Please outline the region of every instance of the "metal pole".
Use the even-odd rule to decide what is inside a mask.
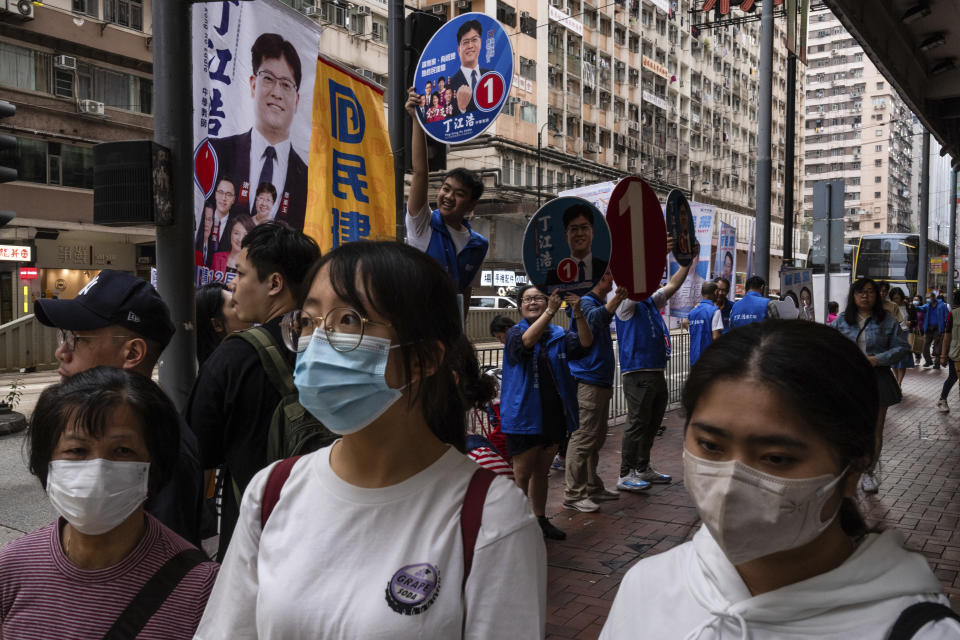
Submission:
[[[956,195],[957,189],[957,173],[951,166],[950,177],[950,206],[949,235],[948,244],[949,248],[947,290],[945,296],[948,304],[952,304],[955,282],[954,271],[956,264],[956,233],[957,199]]]
[[[404,66],[405,55],[404,34],[404,19],[405,13],[403,0],[390,0],[388,6],[388,48],[389,56],[388,71],[388,124],[394,163],[396,240],[401,241],[405,238],[404,209],[404,148],[408,141],[404,139],[404,119],[407,115],[404,107],[406,98],[406,74]]]
[[[929,131],[924,130],[922,142],[922,158],[921,181],[920,187],[921,191],[919,230],[918,286],[916,294],[923,298],[927,291],[927,276],[929,268],[928,254],[929,212],[930,155],[930,136]]]
[[[542,201],[542,127],[538,132],[537,139],[537,209],[540,209]]]
[[[828,182],[826,185],[826,253],[824,261],[824,299],[823,316],[825,320],[829,312],[830,292],[831,266],[831,228],[834,223],[833,219],[832,202],[832,185]]]
[[[785,170],[783,228],[783,258],[785,263],[794,259],[793,241],[794,223],[795,134],[796,86],[797,57],[793,54],[788,52],[786,99]]]
[[[190,4],[185,2],[169,2],[153,1],[152,6],[152,29],[154,101],[154,140],[171,151],[174,222],[172,226],[157,227],[156,243],[159,292],[169,308],[177,331],[159,361],[159,382],[179,410],[184,410],[196,376],[196,365],[193,235],[194,231],[193,198],[193,165],[192,92],[182,86],[192,78]]]
[[[769,277],[770,241],[771,177],[772,94],[773,81],[774,5],[772,1],[762,2],[760,59],[759,68],[759,109],[756,218],[755,249],[753,271],[767,281]]]

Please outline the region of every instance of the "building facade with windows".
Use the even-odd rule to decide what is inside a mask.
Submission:
[[[0,257],[0,322],[7,322],[32,311],[32,301],[40,297],[72,297],[102,268],[120,269],[146,277],[153,262],[155,232],[149,228],[113,228],[93,224],[93,146],[99,142],[153,138],[150,20],[150,0],[50,0],[31,5],[29,15],[0,11],[0,98],[17,106],[16,116],[0,121],[0,132],[16,137],[17,149],[0,158],[0,164],[18,168],[18,181],[0,185],[0,208],[16,212],[16,218],[0,231],[0,244],[24,245],[32,249],[30,266],[38,267],[35,279],[29,270],[23,274]]]
[[[912,133],[913,117],[899,96],[865,54],[857,42],[828,10],[812,14],[808,34],[808,65],[806,83],[806,110],[804,171],[806,183],[804,202],[809,210],[813,205],[813,184],[819,181],[842,179],[845,185],[845,236],[849,240],[871,233],[897,233],[916,230],[911,220],[914,194],[911,190],[913,145],[920,142]]]

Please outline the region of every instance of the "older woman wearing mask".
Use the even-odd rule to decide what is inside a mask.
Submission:
[[[550,523],[545,514],[547,490],[547,477],[551,463],[564,434],[576,430],[580,421],[575,381],[569,371],[568,360],[586,357],[593,342],[593,334],[580,306],[580,297],[570,294],[565,297],[572,309],[577,331],[563,329],[550,322],[562,303],[558,293],[547,296],[534,286],[528,285],[520,289],[517,299],[521,306],[521,322],[507,330],[503,362],[503,380],[501,392],[501,421],[508,451],[513,460],[515,478],[518,485],[528,496],[545,538],[559,540],[565,539],[565,533]]]
[[[166,483],[175,469],[179,444],[177,410],[159,387],[148,378],[118,368],[98,367],[78,374],[46,389],[38,400],[28,435],[30,469],[43,485],[60,519],[11,543],[0,552],[0,638],[107,638],[176,639],[193,637],[217,573],[217,565],[142,509],[147,496]]]

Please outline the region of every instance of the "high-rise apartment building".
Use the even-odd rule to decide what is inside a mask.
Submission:
[[[911,195],[912,145],[919,143],[912,135],[912,115],[898,95],[865,54],[858,43],[829,11],[820,11],[811,16],[808,34],[808,61],[806,87],[805,163],[804,170],[806,185],[804,197],[806,209],[812,209],[814,182],[843,178],[845,185],[845,235],[849,241],[864,234],[906,232],[911,230]]]

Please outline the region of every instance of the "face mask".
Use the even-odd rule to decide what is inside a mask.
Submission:
[[[294,374],[294,382],[299,392],[299,402],[332,432],[341,435],[351,434],[361,430],[381,415],[402,396],[401,390],[388,387],[384,375],[390,350],[400,345],[391,346],[389,339],[366,335],[355,349],[345,352],[335,350],[324,332],[317,330],[310,339],[309,345],[297,358]]]
[[[820,520],[821,511],[847,470],[838,476],[826,475],[802,479],[787,479],[759,471],[735,460],[718,462],[697,458],[684,450],[684,482],[704,523],[731,563],[736,565],[780,551],[796,548],[812,541],[824,531],[835,518],[840,509],[824,522]]]
[[[127,519],[147,498],[150,462],[113,461],[101,459],[79,461],[55,460],[50,462],[46,490],[51,503],[57,512],[79,532],[89,535],[98,535],[114,529]]]

